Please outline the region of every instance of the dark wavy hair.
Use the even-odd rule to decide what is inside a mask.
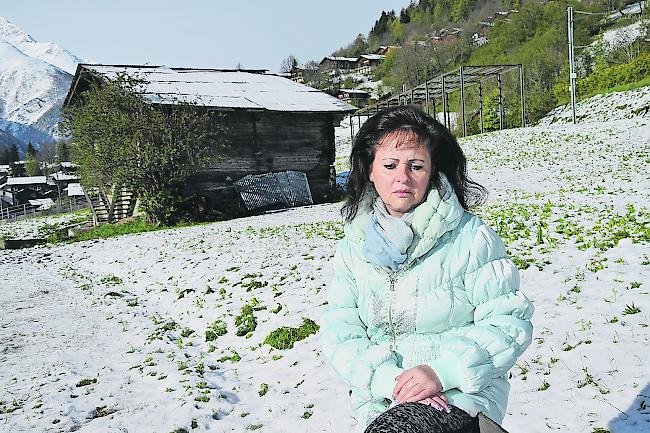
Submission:
[[[346,183],[347,199],[341,211],[342,215],[347,222],[351,221],[356,215],[361,201],[371,186],[369,177],[370,167],[374,159],[377,147],[387,135],[395,132],[414,134],[430,151],[432,163],[432,175],[429,188],[434,187],[441,191],[441,180],[437,173],[444,173],[452,186],[461,205],[467,210],[482,203],[488,193],[484,187],[468,178],[466,168],[466,158],[453,134],[439,122],[417,108],[409,105],[386,108],[380,111],[365,122],[354,138],[350,159],[351,169]]]

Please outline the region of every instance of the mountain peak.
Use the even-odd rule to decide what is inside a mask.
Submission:
[[[76,70],[77,63],[84,63],[84,61],[73,54],[52,42],[39,42],[19,27],[0,15],[0,41],[4,40],[26,55],[35,58],[39,59],[57,67],[73,75]]]

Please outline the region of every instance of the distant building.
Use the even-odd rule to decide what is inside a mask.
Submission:
[[[383,55],[384,56],[388,54],[388,52],[394,49],[399,49],[402,47],[398,46],[381,46],[376,50],[375,50],[373,54]]]
[[[223,115],[222,125],[226,127],[226,139],[230,146],[228,150],[219,152],[187,182],[186,193],[200,197],[202,208],[231,213],[234,208],[241,209],[239,196],[233,184],[244,176],[292,170],[306,173],[312,197],[317,202],[325,200],[331,193],[330,174],[335,158],[334,128],[347,113],[353,112],[356,108],[323,92],[262,70],[237,70],[170,68],[159,66],[125,66],[80,64],[78,67],[65,102],[66,106],[72,104],[99,79],[112,79],[121,73],[142,78],[147,81],[141,94],[149,103],[174,107],[180,101],[192,101],[205,111],[216,111]]]
[[[319,70],[322,72],[329,73],[333,75],[337,75],[341,73],[351,72],[350,71],[356,68],[358,58],[341,57],[331,56],[326,56],[321,61],[319,65]]]
[[[357,106],[362,106],[367,104],[370,98],[370,94],[366,91],[354,89],[340,89],[337,95],[338,98],[344,101]]]

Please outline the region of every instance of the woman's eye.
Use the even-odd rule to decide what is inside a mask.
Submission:
[[[396,164],[387,164],[383,166],[386,167],[384,168],[391,170],[395,168],[396,166]]]
[[[411,170],[415,171],[419,171],[423,169],[425,167],[421,165],[411,165]]]

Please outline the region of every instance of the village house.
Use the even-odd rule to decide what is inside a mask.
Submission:
[[[51,194],[51,190],[48,186],[46,176],[33,176],[29,177],[8,177],[3,184],[0,185],[0,199],[4,202],[3,207],[14,206],[27,203],[31,200],[38,199],[47,198],[48,194]]]
[[[342,57],[330,56],[326,56],[321,61],[319,65],[319,71],[333,75],[337,75],[341,73],[346,73],[356,68],[358,58]]]
[[[338,98],[348,103],[352,104],[356,106],[366,106],[370,98],[370,94],[364,90],[352,89],[347,89],[341,88],[337,95]]]
[[[390,50],[402,48],[399,46],[381,46],[375,50],[372,54],[383,55],[383,56],[387,55]]]
[[[356,64],[356,68],[357,72],[368,74],[373,69],[377,67],[385,59],[385,55],[373,54],[363,54],[358,57]]]
[[[313,202],[321,202],[329,198],[332,192],[331,178],[335,156],[334,129],[347,114],[353,112],[356,108],[320,91],[273,74],[267,74],[265,70],[235,70],[170,68],[162,66],[121,66],[80,64],[77,69],[64,105],[74,104],[81,94],[89,89],[90,83],[99,79],[112,79],[121,73],[138,77],[146,81],[140,94],[152,104],[172,106],[182,102],[192,102],[203,110],[213,110],[223,115],[219,126],[226,128],[225,136],[230,148],[215,154],[188,182],[186,194],[201,197],[203,206],[215,210],[230,210],[238,205],[241,211],[240,198],[234,184],[245,176],[290,171],[305,172]]]

